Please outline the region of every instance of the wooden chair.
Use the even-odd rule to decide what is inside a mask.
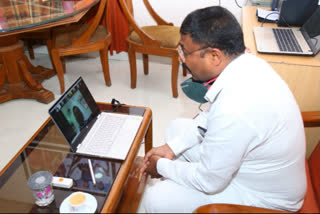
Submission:
[[[320,190],[319,192],[320,184],[320,178],[319,174],[320,168],[320,138],[316,147],[313,151],[311,155],[306,162],[307,188],[307,190],[302,208],[297,213],[320,213]],[[231,204],[210,204],[201,206],[194,211],[194,213],[289,213],[278,210],[275,210],[256,207],[239,205]],[[302,112],[302,115],[305,127],[320,127],[320,110],[315,112]],[[276,183],[276,177],[275,180]]]
[[[102,66],[105,80],[107,86],[111,86],[110,74],[109,73],[108,52],[108,48],[111,42],[111,35],[108,31],[106,27],[98,25],[99,24],[103,16],[106,20],[107,0],[101,0],[98,7],[95,12],[90,12],[95,14],[94,18],[90,24],[83,23],[79,23],[66,26],[59,28],[53,29],[51,38],[50,42],[52,61],[57,73],[60,84],[60,90],[62,94],[65,90],[64,83],[64,76],[65,66],[63,58],[65,56],[73,55],[90,52],[99,51]]]
[[[22,38],[23,42],[24,40],[25,45],[27,48],[30,58],[31,59],[35,59],[34,51],[33,46],[34,45],[37,43],[38,39],[34,40],[36,39],[26,39]]]
[[[40,30],[33,32],[28,32],[20,34],[19,35],[20,39],[21,39],[24,41],[25,45],[27,48],[29,55],[31,59],[35,59],[33,45],[38,44],[42,44],[45,42],[48,49],[48,51],[51,59],[51,54],[49,50],[51,50],[51,46],[50,48],[51,43],[49,42],[48,44],[48,41],[50,41],[51,34],[50,29],[43,29],[45,30]]]
[[[134,20],[132,0],[119,0],[122,9],[129,23],[129,35],[127,39],[128,49],[128,54],[130,66],[131,78],[131,88],[136,88],[137,75],[136,66],[136,53],[142,53],[143,59],[144,74],[146,75],[149,73],[148,68],[148,55],[154,55],[167,57],[171,57],[172,63],[171,83],[173,98],[178,96],[177,84],[177,80],[179,67],[179,57],[178,53],[177,48],[180,38],[179,27],[174,27],[172,23],[169,23],[163,20],[154,10],[151,6],[148,0],[143,0],[145,6],[152,17],[156,21],[157,25],[153,26],[145,26],[140,28]],[[183,75],[186,76],[186,71],[184,68]]]

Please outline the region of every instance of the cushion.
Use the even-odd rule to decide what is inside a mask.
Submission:
[[[71,24],[71,25],[60,27],[55,29],[56,35],[56,42],[55,46],[58,47],[62,47],[71,46],[72,44],[72,40],[77,38],[87,31],[90,26],[89,24]],[[90,39],[90,42],[101,41],[108,35],[106,29],[102,26],[98,26],[95,31],[92,35]]]
[[[145,26],[141,28],[147,35],[156,40],[157,40],[161,41],[161,45],[162,47],[171,48],[175,48],[178,46],[180,39],[180,29],[179,27],[164,25],[159,25],[155,26]],[[134,30],[129,36],[129,39],[137,43],[143,44],[142,43],[142,41],[138,35]]]

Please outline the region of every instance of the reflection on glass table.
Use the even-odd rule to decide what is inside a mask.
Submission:
[[[55,174],[55,176],[72,178],[74,182],[73,187],[74,190],[90,192],[97,192],[108,193],[110,190],[113,183],[115,179],[121,164],[121,162],[114,161],[98,160],[91,160],[93,166],[93,170],[96,182],[95,187],[93,184],[92,179],[89,168],[88,161],[86,157],[70,154],[68,154],[66,158],[65,158]]]
[[[52,121],[50,120],[3,174],[0,177],[0,213],[7,213],[11,212],[20,213],[36,213],[41,212],[58,213],[62,201],[72,193],[78,191],[86,192],[92,195],[97,199],[98,205],[97,212],[100,212],[103,206],[120,168],[122,162],[115,160],[90,157],[92,163],[97,185],[93,186],[88,164],[88,157],[72,153],[69,146]],[[27,182],[31,175],[40,171],[48,171],[55,176],[73,178],[73,185],[70,189],[64,188],[54,187],[53,192],[55,199],[48,207],[40,207],[36,205],[31,189],[28,187]]]
[[[0,0],[0,33],[29,27],[59,20],[67,17],[72,16],[86,9],[94,4],[98,3],[98,0],[60,0],[56,1],[50,0],[34,0],[30,1],[20,0]]]

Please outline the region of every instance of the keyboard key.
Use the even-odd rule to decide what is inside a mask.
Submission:
[[[107,152],[113,143],[115,138],[122,127],[125,121],[125,118],[119,117],[115,117],[107,116],[103,118],[99,122],[90,132],[92,132],[92,136],[88,143],[86,143],[85,151],[92,152],[98,151],[101,152]]]
[[[276,29],[276,27],[273,31],[274,35],[275,35],[276,41],[280,50],[286,52],[302,52],[302,50],[292,30],[293,29]]]

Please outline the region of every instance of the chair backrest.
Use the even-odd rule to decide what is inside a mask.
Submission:
[[[311,179],[315,194],[315,195],[318,205],[320,211],[320,139],[316,147],[311,155],[308,160],[309,169],[310,171],[310,175]]]
[[[299,212],[300,213],[319,213],[320,211],[320,175],[320,138],[319,141],[306,163],[307,186],[307,190],[303,205]],[[303,112],[302,115],[305,127],[320,127],[320,112],[319,111],[315,112]]]
[[[73,45],[88,43],[92,35],[96,30],[103,16],[106,18],[106,14],[107,4],[108,0],[100,0],[99,7],[95,15],[95,16],[90,24],[89,29],[88,27],[87,31],[77,38],[75,38],[72,42]]]
[[[133,31],[134,31],[138,34],[141,39],[144,46],[147,46],[160,47],[160,41],[152,39],[149,35],[144,32],[138,25],[135,20],[134,17],[133,7],[132,0],[119,0],[119,2],[124,13],[129,23],[129,33]],[[146,7],[149,13],[159,26],[160,25],[174,25],[171,23],[169,23],[162,19],[155,11],[150,4],[148,0],[143,0],[144,4]]]
[[[320,212],[319,189],[319,176],[320,158],[319,160],[320,152],[320,140],[317,146],[309,158],[308,161],[306,159],[306,169],[307,189],[306,194],[304,200],[304,202],[301,208],[298,212],[299,213],[318,213]]]
[[[160,25],[168,25],[173,26],[173,23],[169,23],[167,22],[158,15],[152,7],[148,0],[143,0],[144,4],[146,7],[149,13],[159,26]],[[131,1],[133,0],[129,0]]]

